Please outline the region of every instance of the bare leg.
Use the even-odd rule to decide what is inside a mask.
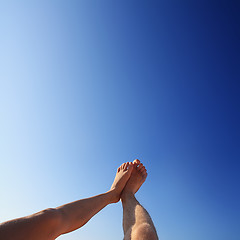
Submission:
[[[139,160],[134,160],[134,167],[131,176],[126,185],[122,193],[121,198],[122,203],[123,207],[123,220],[124,240],[157,240],[158,238],[157,233],[151,218],[147,211],[144,209],[136,199],[134,195],[138,190],[144,182],[146,180],[147,174],[145,167],[141,164]]]
[[[124,163],[118,168],[116,176],[111,188],[108,192],[89,198],[77,201],[52,209],[47,209],[38,213],[25,217],[13,220],[0,224],[0,239],[9,240],[53,240],[62,234],[70,232],[79,228],[85,224],[97,213],[102,209],[109,204],[117,202],[120,200],[120,196],[123,189],[131,174],[133,167],[132,163]]]

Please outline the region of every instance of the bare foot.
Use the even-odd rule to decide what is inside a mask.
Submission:
[[[113,196],[112,203],[118,202],[120,200],[120,196],[125,186],[131,175],[133,169],[133,165],[135,165],[131,162],[126,162],[128,163],[123,163],[118,169],[116,175],[116,176],[110,190],[112,192]]]
[[[121,198],[123,198],[129,194],[134,194],[138,191],[141,186],[145,181],[147,176],[147,172],[143,164],[137,159],[133,161],[133,169],[130,177],[121,195]]]

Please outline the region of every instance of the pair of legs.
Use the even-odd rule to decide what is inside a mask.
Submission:
[[[121,198],[123,209],[123,220],[124,240],[156,240],[158,239],[156,231],[151,218],[148,213],[135,198],[135,194],[144,182],[147,176],[146,170],[142,163],[138,160],[134,160],[133,162],[124,163],[118,168],[115,179],[110,190],[107,192],[93,197],[72,202],[56,208],[48,209],[42,211],[29,216],[13,220],[0,224],[0,239],[9,240],[53,240],[61,235],[75,230],[82,227],[84,225],[97,213],[102,209],[109,204],[118,202]]]

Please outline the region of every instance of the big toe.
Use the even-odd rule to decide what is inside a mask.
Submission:
[[[140,160],[136,159],[133,161],[133,164],[137,164],[136,165],[140,164]]]
[[[133,164],[130,163],[128,166],[128,170],[130,173],[133,169]]]

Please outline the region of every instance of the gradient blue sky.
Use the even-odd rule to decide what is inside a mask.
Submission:
[[[150,213],[155,223],[160,239],[169,240],[239,240],[240,234],[240,175],[239,89],[240,70],[240,16],[240,7],[237,1],[33,1],[1,1],[0,6],[0,105],[0,221],[27,215],[45,208],[52,207],[107,191],[111,185],[117,167],[123,162],[139,158],[146,165],[149,175],[137,197]],[[63,240],[122,239],[122,209],[120,203],[107,207],[80,230],[59,238]]]

